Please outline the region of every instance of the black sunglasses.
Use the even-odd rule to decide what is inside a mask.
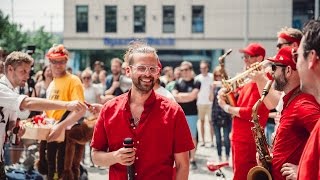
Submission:
[[[298,55],[298,54],[296,49],[292,49],[292,57],[295,64],[297,63]]]
[[[281,49],[283,45],[291,45],[293,43],[291,42],[287,42],[285,43],[279,43],[275,46],[279,49]]]
[[[287,65],[279,64],[273,64],[275,63],[271,64],[272,71],[276,71],[277,67],[278,66],[283,67],[287,67]]]

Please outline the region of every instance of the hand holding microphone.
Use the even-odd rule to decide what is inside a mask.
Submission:
[[[127,174],[128,180],[134,180],[134,173],[135,175],[134,164],[133,166],[135,156],[133,156],[133,160],[131,162],[129,161],[130,162],[128,166],[127,164]],[[133,139],[131,138],[125,138],[123,144],[124,148],[128,150],[131,149],[134,154],[132,155],[135,155],[133,147]]]

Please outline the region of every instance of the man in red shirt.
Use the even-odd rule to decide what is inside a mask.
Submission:
[[[316,99],[319,104],[320,102],[320,63],[319,59],[320,55],[320,20],[312,20],[304,27],[303,32],[303,37],[300,45],[298,51],[298,58],[297,67],[300,77],[301,87],[300,85],[302,91],[312,94]],[[298,174],[298,179],[301,180],[320,179],[320,157],[320,122],[317,117],[316,121],[318,121],[311,134],[306,144],[301,158],[299,163]]]
[[[289,164],[298,164],[304,147],[310,133],[320,117],[320,112],[319,114],[320,107],[314,98],[314,97],[308,94],[301,92],[299,87],[300,83],[299,76],[296,68],[296,64],[292,53],[294,49],[291,47],[283,47],[278,52],[276,56],[267,59],[273,62],[272,67],[274,74],[274,90],[282,91],[286,94],[283,98],[283,107],[281,112],[280,123],[276,133],[273,148],[272,171],[272,175],[274,180],[286,179],[286,173],[282,174],[281,168],[286,166]]]
[[[250,82],[238,89],[239,95],[237,101],[237,106],[231,106],[225,103],[225,88],[220,89],[218,96],[218,102],[221,107],[228,113],[233,114],[232,129],[231,143],[232,151],[232,156],[234,176],[234,180],[243,180],[247,178],[247,174],[250,169],[256,165],[256,147],[251,128],[254,125],[249,121],[251,120],[252,108],[253,106],[260,97],[259,91],[255,82]],[[260,44],[256,43],[251,43],[245,48],[239,51],[244,54],[243,58],[247,68],[254,63],[260,62],[264,59],[265,55],[265,50]],[[261,125],[265,127],[268,116],[269,111],[263,103],[258,112],[260,119]]]
[[[159,59],[155,49],[146,45],[138,44],[127,51],[129,65],[126,69],[126,74],[131,78],[133,83],[130,91],[115,98],[107,102],[103,107],[101,111],[95,127],[91,146],[93,149],[92,155],[94,163],[101,166],[110,166],[109,179],[116,180],[120,180],[127,179],[126,166],[134,165],[135,171],[134,175],[136,179],[157,180],[172,179],[173,175],[173,165],[175,162],[176,168],[176,175],[175,179],[183,180],[188,179],[189,167],[189,151],[194,148],[189,128],[184,114],[180,106],[175,102],[155,93],[152,89],[156,80],[159,78],[160,69],[158,64]],[[123,148],[123,142],[126,137],[131,137],[134,142],[134,148]]]

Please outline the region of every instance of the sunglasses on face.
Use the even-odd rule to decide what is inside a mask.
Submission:
[[[282,45],[291,45],[293,43],[291,42],[287,42],[283,43],[279,43],[275,46],[279,49],[280,49],[284,46]]]
[[[151,73],[149,74],[155,75],[159,73],[160,72],[160,68],[158,66],[154,66],[140,65],[136,66],[132,65],[130,67],[134,69],[134,71],[140,74],[144,74],[148,71],[147,70]]]
[[[92,78],[89,76],[81,78],[85,80],[90,80]]]
[[[276,71],[278,65],[280,67],[285,67],[288,65],[278,64],[271,64],[271,67],[273,72]]]
[[[292,55],[292,57],[295,64],[297,63],[298,55],[298,53],[296,49],[292,49],[292,53],[291,51]]]
[[[180,69],[181,72],[187,71],[191,69],[189,68],[183,68],[185,69]]]
[[[259,57],[257,56],[253,56],[245,55],[240,58],[245,59],[250,59],[255,57]]]
[[[59,65],[57,64],[62,65],[67,63],[67,61],[60,61],[50,60],[50,63],[54,65]]]

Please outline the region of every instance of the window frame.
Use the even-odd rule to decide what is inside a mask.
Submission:
[[[191,11],[192,16],[191,21],[191,27],[192,33],[204,33],[205,28],[204,23],[205,25],[205,7],[202,5],[193,5],[191,8],[192,13]],[[198,20],[194,19],[198,17],[200,16],[194,17],[194,12],[195,14],[194,10],[198,10],[194,8],[199,8],[198,11],[201,7],[202,11],[202,19]],[[201,30],[198,30],[198,28],[199,24],[195,24],[198,23],[200,22],[200,26],[202,27]]]
[[[87,5],[76,5],[76,32],[79,33],[88,33],[89,29],[89,6]],[[81,12],[80,10],[82,10],[79,8],[86,8],[86,16],[86,22],[82,21],[82,19],[82,18],[85,19],[81,16],[84,15],[81,13],[85,13],[85,12]],[[80,20],[81,20],[81,21],[77,21]],[[83,27],[86,26],[85,28]]]

